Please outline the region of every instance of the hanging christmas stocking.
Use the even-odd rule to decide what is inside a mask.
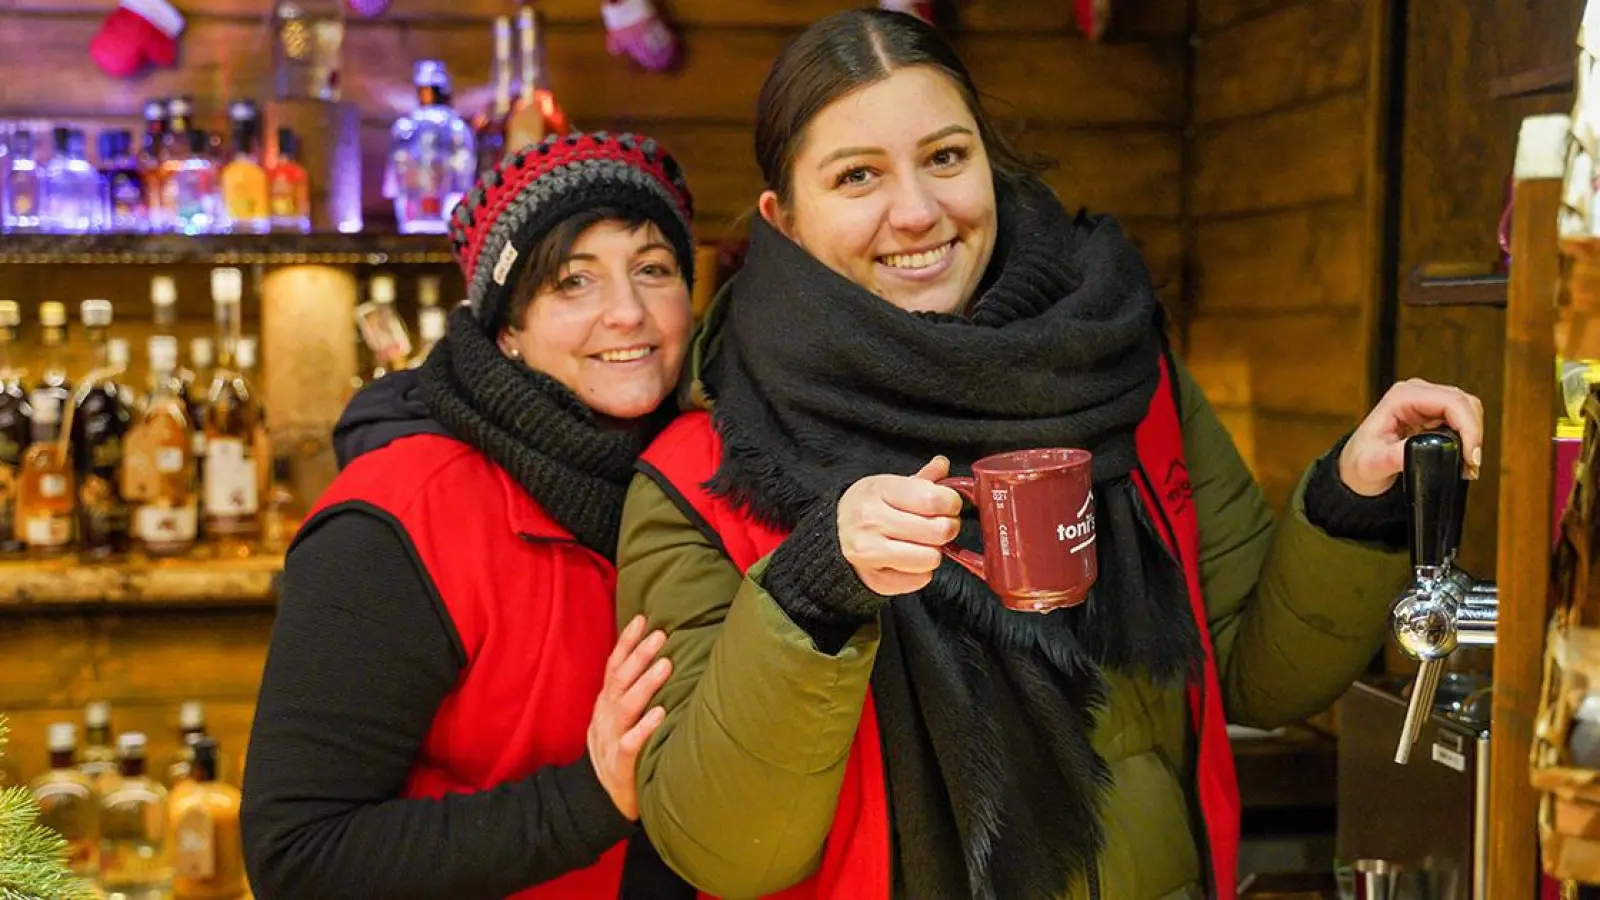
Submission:
[[[879,0],[879,6],[884,9],[904,13],[915,16],[930,25],[934,24],[932,0]]]
[[[613,55],[628,55],[647,70],[657,72],[671,68],[678,59],[678,43],[651,0],[604,0],[602,7],[603,20],[607,31],[607,49]]]
[[[90,55],[105,72],[113,77],[127,78],[137,74],[146,64],[167,67],[175,65],[178,51],[177,39],[186,26],[181,13],[166,0],[120,0],[119,5],[107,17],[89,45]]]
[[[1077,23],[1081,33],[1089,40],[1098,41],[1102,39],[1111,16],[1111,0],[1074,0]]]

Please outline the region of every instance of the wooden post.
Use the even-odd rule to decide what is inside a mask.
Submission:
[[[1501,444],[1497,574],[1500,607],[1494,669],[1489,788],[1490,868],[1487,900],[1525,900],[1537,896],[1537,797],[1529,778],[1530,751],[1542,684],[1543,644],[1547,622],[1547,595],[1552,536],[1550,530],[1556,395],[1553,328],[1559,277],[1558,220],[1567,135],[1566,116],[1537,116],[1523,120],[1516,153],[1511,266],[1507,300],[1503,410],[1499,427]]]

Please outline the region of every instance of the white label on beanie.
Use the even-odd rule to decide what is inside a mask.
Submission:
[[[498,285],[504,285],[512,267],[519,255],[515,247],[509,241],[503,248],[493,271],[493,280]]]

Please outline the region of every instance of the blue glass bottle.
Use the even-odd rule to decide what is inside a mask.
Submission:
[[[102,132],[98,138],[103,188],[107,207],[107,230],[125,233],[146,231],[150,224],[149,206],[144,178],[132,153],[132,134],[125,130]]]
[[[391,153],[384,181],[384,195],[394,200],[398,228],[403,233],[447,233],[450,213],[473,182],[476,164],[475,136],[469,124],[450,107],[451,84],[443,62],[425,59],[415,64],[414,76],[419,108],[396,121],[391,132]]]
[[[85,157],[85,136],[80,129],[57,127],[54,131],[55,154],[44,168],[40,181],[40,228],[46,232],[78,234],[102,231],[104,227],[105,211],[100,175]]]
[[[0,212],[0,224],[6,232],[38,232],[40,225],[40,170],[34,155],[32,132],[24,126],[13,132],[10,138],[9,164],[5,172],[6,184],[3,193],[4,205]]]

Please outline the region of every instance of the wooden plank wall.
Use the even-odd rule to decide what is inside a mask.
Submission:
[[[1197,13],[1186,205],[1190,270],[1187,351],[1189,363],[1272,501],[1281,505],[1310,461],[1357,423],[1371,405],[1382,187],[1377,151],[1382,132],[1383,11],[1387,4],[1373,0],[1200,0]]]
[[[1087,44],[1073,32],[1070,3],[1018,0],[963,1],[954,39],[991,103],[1024,149],[1053,156],[1061,163],[1050,178],[1069,203],[1116,213],[1145,249],[1154,275],[1169,303],[1181,299],[1183,128],[1186,116],[1187,0],[1119,0],[1117,33],[1106,44]],[[230,757],[242,750],[272,617],[270,611],[192,609],[166,612],[127,610],[39,614],[0,611],[0,656],[9,675],[0,680],[0,710],[13,716],[15,742],[3,765],[18,779],[41,770],[44,726],[59,717],[79,721],[85,701],[109,698],[117,728],[150,728],[155,757],[173,748],[178,703],[191,697],[205,701]],[[658,136],[681,157],[698,201],[701,240],[711,240],[753,203],[760,186],[750,143],[753,99],[771,59],[791,34],[821,15],[854,5],[850,0],[677,0],[674,11],[688,54],[680,72],[649,76],[606,54],[598,0],[544,0],[553,85],[579,127],[642,130]],[[122,84],[101,75],[84,50],[108,6],[99,0],[0,0],[0,118],[42,117],[100,125],[135,123],[144,97],[194,93],[203,127],[218,127],[226,100],[266,96],[265,0],[214,0],[191,4],[181,66]],[[418,57],[444,58],[458,86],[458,108],[475,112],[488,98],[490,16],[516,8],[500,0],[396,0],[384,19],[352,22],[347,41],[346,94],[363,108],[366,205],[377,220],[385,207],[376,187],[387,125],[411,104],[410,65]],[[0,294],[22,301],[30,335],[39,300],[77,301],[103,295],[116,302],[121,331],[134,341],[135,374],[142,369],[150,268],[0,268]],[[203,334],[209,319],[204,269],[178,271],[183,331]],[[445,287],[447,303],[459,296],[458,279]]]

